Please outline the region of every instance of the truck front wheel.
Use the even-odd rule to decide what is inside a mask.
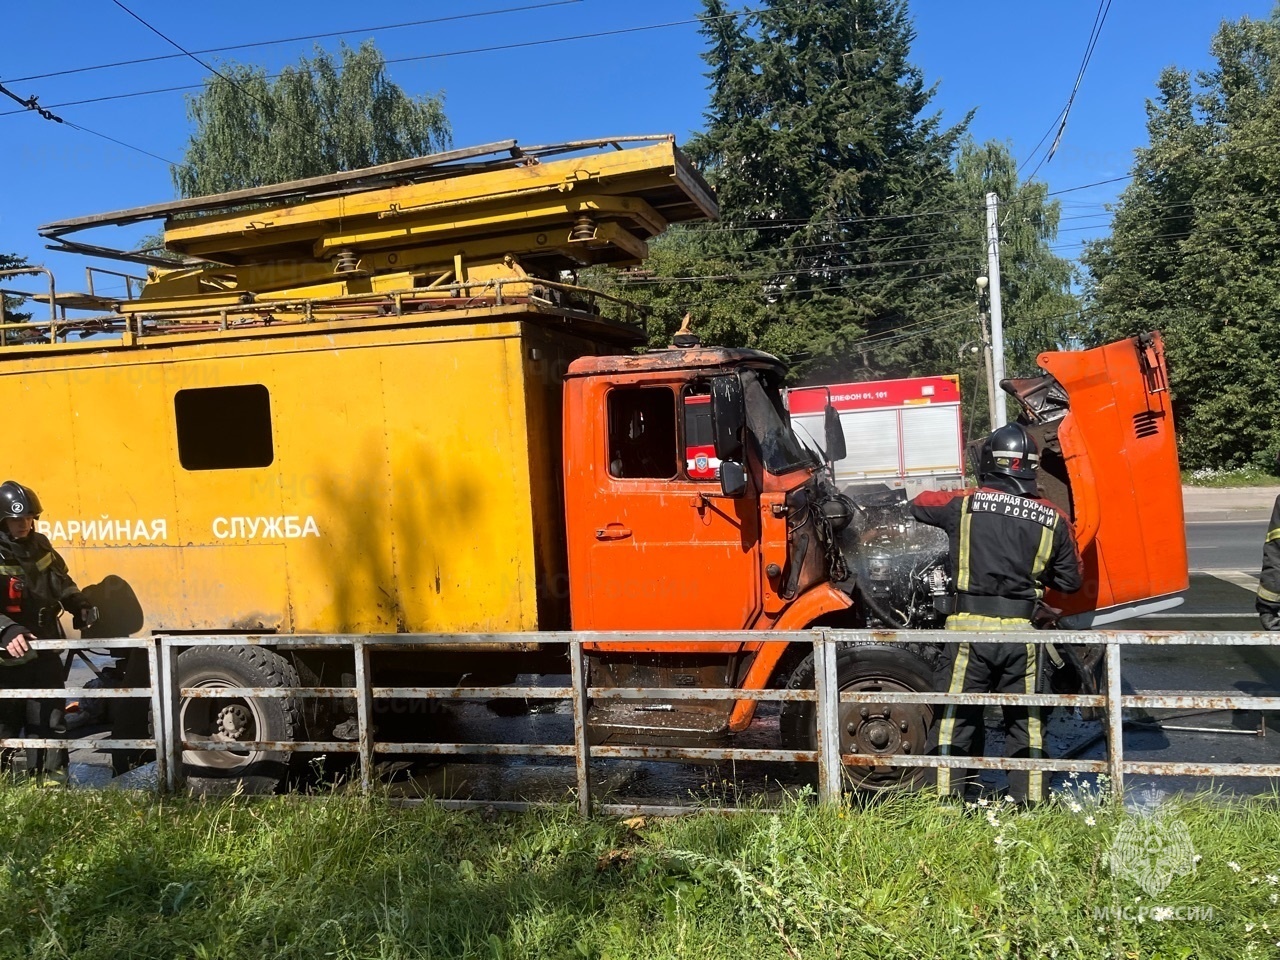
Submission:
[[[214,740],[224,743],[260,741],[291,741],[301,728],[297,700],[285,698],[214,697],[184,697],[180,709],[180,724],[184,739]],[[240,646],[189,648],[178,657],[178,682],[182,688],[285,687],[300,685],[297,671],[286,659],[263,647]],[[183,750],[183,770],[190,786],[204,793],[217,789],[209,781],[240,782],[241,788],[252,793],[273,791],[287,774],[289,753],[248,748],[224,750]]]
[[[841,703],[839,707],[840,753],[867,756],[898,756],[925,752],[934,710],[929,704]],[[923,692],[935,689],[933,667],[917,652],[905,646],[884,644],[854,644],[841,647],[837,654],[837,680],[841,691]],[[845,767],[846,783],[855,789],[872,791],[919,786],[927,774],[927,768],[849,765]],[[816,703],[809,702],[785,702],[780,717],[780,730],[784,748],[817,750]],[[795,668],[787,684],[789,689],[814,689],[814,661],[812,653]]]

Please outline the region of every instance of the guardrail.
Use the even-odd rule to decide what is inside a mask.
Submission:
[[[517,756],[573,758],[579,809],[585,817],[594,808],[589,763],[594,759],[705,761],[737,760],[817,763],[819,799],[838,804],[845,789],[844,768],[858,766],[1068,771],[1109,775],[1114,797],[1122,800],[1126,774],[1280,777],[1280,764],[1258,764],[1131,761],[1124,758],[1123,711],[1127,708],[1280,711],[1280,697],[1237,696],[1230,694],[1122,694],[1121,649],[1141,645],[1203,647],[1280,645],[1278,633],[1146,632],[1013,632],[989,634],[936,631],[869,631],[822,629],[796,632],[446,634],[442,635],[210,636],[184,636],[93,642],[94,648],[146,647],[152,676],[161,681],[146,688],[0,690],[0,697],[149,696],[157,718],[159,782],[172,790],[181,788],[183,750],[356,753],[362,790],[373,788],[376,756]],[[839,714],[840,704],[877,703],[1096,707],[1106,711],[1107,760],[864,754],[845,754],[840,751]],[[867,643],[930,643],[989,642],[1101,644],[1106,648],[1106,690],[1094,695],[844,691],[838,689],[836,654],[842,644]],[[590,702],[621,699],[816,702],[816,749],[591,745],[587,733],[587,712]],[[583,644],[671,644],[686,648],[694,643],[782,641],[812,645],[815,663],[814,689],[745,691],[720,688],[589,687]],[[376,741],[373,720],[375,701],[389,698],[434,700],[557,699],[570,701],[572,743],[461,743]],[[373,686],[370,659],[382,651],[430,651],[432,647],[473,645],[481,649],[513,643],[566,646],[569,686]],[[358,735],[355,741],[217,741],[178,736],[182,701],[203,698],[355,698]],[[279,650],[348,648],[354,659],[354,686],[184,688],[177,685],[177,656],[183,648],[263,645]],[[595,807],[605,813],[668,813],[686,807],[602,803]],[[104,748],[156,748],[156,740],[94,740],[86,742]],[[444,800],[442,805],[522,808],[535,805],[523,802]],[[87,741],[0,740],[2,746],[77,746]],[[34,644],[43,650],[83,647],[83,641],[45,641]]]
[[[31,748],[68,749],[92,747],[98,749],[152,750],[156,752],[158,785],[174,782],[167,766],[170,754],[162,748],[165,740],[163,722],[165,715],[162,698],[163,684],[150,683],[142,687],[111,687],[66,686],[34,688],[9,687],[13,675],[6,676],[6,672],[21,669],[15,666],[0,666],[0,700],[58,699],[71,698],[119,699],[144,698],[148,700],[152,716],[163,721],[153,726],[156,732],[149,738],[47,737],[0,738],[0,748],[13,749]],[[142,650],[147,658],[149,677],[159,677],[160,645],[152,638],[121,638],[91,641],[92,650],[105,650],[110,654],[116,651]],[[37,640],[30,644],[37,651],[84,651],[90,642],[82,640]]]

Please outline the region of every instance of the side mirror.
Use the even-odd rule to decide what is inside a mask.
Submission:
[[[720,465],[719,473],[722,496],[733,498],[740,498],[745,494],[747,486],[747,479],[745,469],[742,463],[730,460],[723,460]]]
[[[736,375],[716,377],[711,383],[711,402],[713,429],[713,439],[716,456],[722,461],[741,461],[743,450],[743,431],[745,427],[745,404],[741,382]]]
[[[838,413],[833,406],[828,403],[824,412],[825,446],[827,461],[832,462],[842,460],[846,457],[847,451],[843,427]]]

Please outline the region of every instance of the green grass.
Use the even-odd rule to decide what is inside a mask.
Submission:
[[[1259,487],[1280,486],[1280,476],[1256,467],[1248,467],[1231,470],[1221,470],[1206,468],[1182,471],[1182,483],[1193,486],[1217,488],[1242,487]]]
[[[579,820],[569,808],[517,816],[444,812],[429,804],[404,809],[380,800],[346,796],[161,800],[122,792],[55,792],[0,787],[0,957],[153,958],[628,958],[779,958],[1270,957],[1280,955],[1280,797],[1225,803],[1204,799],[1164,808],[1166,821],[1182,820],[1201,859],[1194,874],[1177,878],[1154,900],[1108,868],[1108,850],[1125,814],[1102,802],[1056,803],[1031,813],[993,807],[962,810],[910,795],[859,809],[823,809],[801,797],[781,813],[717,814],[649,821]],[[1212,919],[1119,920],[1097,917],[1094,911],[1155,906],[1212,909]]]

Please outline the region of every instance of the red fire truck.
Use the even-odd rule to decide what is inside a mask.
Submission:
[[[848,455],[834,464],[836,483],[843,489],[881,486],[905,490],[909,497],[925,489],[949,489],[963,486],[964,452],[959,377],[949,375],[825,385],[791,389],[786,395],[793,425],[802,438],[819,450],[823,432],[823,412],[828,401],[838,411],[846,439]]]

